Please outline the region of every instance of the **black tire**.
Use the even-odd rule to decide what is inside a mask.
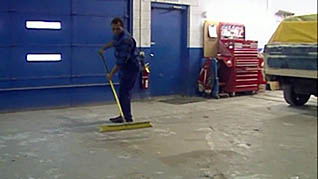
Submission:
[[[287,85],[286,87],[285,85],[284,92],[284,98],[286,102],[292,106],[302,106],[309,100],[310,96],[311,95],[297,94],[295,93],[292,85]]]
[[[234,92],[230,92],[229,95],[231,97],[235,97],[236,95],[236,93]]]

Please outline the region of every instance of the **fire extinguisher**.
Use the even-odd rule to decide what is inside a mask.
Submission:
[[[140,51],[139,54],[139,60],[141,76],[141,88],[144,89],[148,89],[149,87],[150,68],[150,67],[149,63],[145,63],[145,53],[142,51]]]
[[[150,68],[149,63],[148,63],[144,65],[144,68],[142,72],[142,80],[141,78],[142,82],[142,87],[143,89],[147,89],[149,88],[149,84]]]

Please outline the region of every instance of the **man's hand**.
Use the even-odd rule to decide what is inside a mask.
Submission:
[[[101,57],[104,53],[104,49],[102,49],[98,51],[98,53]]]
[[[112,74],[111,73],[107,73],[106,76],[109,81],[113,80],[112,79]]]

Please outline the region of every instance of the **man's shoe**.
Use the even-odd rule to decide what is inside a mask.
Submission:
[[[128,121],[126,118],[126,122],[128,123],[132,123],[134,121],[132,119],[128,119]]]
[[[120,118],[123,118],[120,116],[112,118],[109,119],[110,121],[117,120]]]
[[[123,123],[124,121],[123,117],[119,116],[118,117],[112,118],[110,118],[110,121],[114,123]]]

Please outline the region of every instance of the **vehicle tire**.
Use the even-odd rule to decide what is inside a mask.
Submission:
[[[229,95],[231,97],[235,97],[236,95],[236,93],[234,92],[230,92]]]
[[[284,98],[287,103],[293,106],[301,106],[303,105],[309,100],[310,96],[311,95],[297,94],[295,93],[292,85],[289,85],[284,88]]]

